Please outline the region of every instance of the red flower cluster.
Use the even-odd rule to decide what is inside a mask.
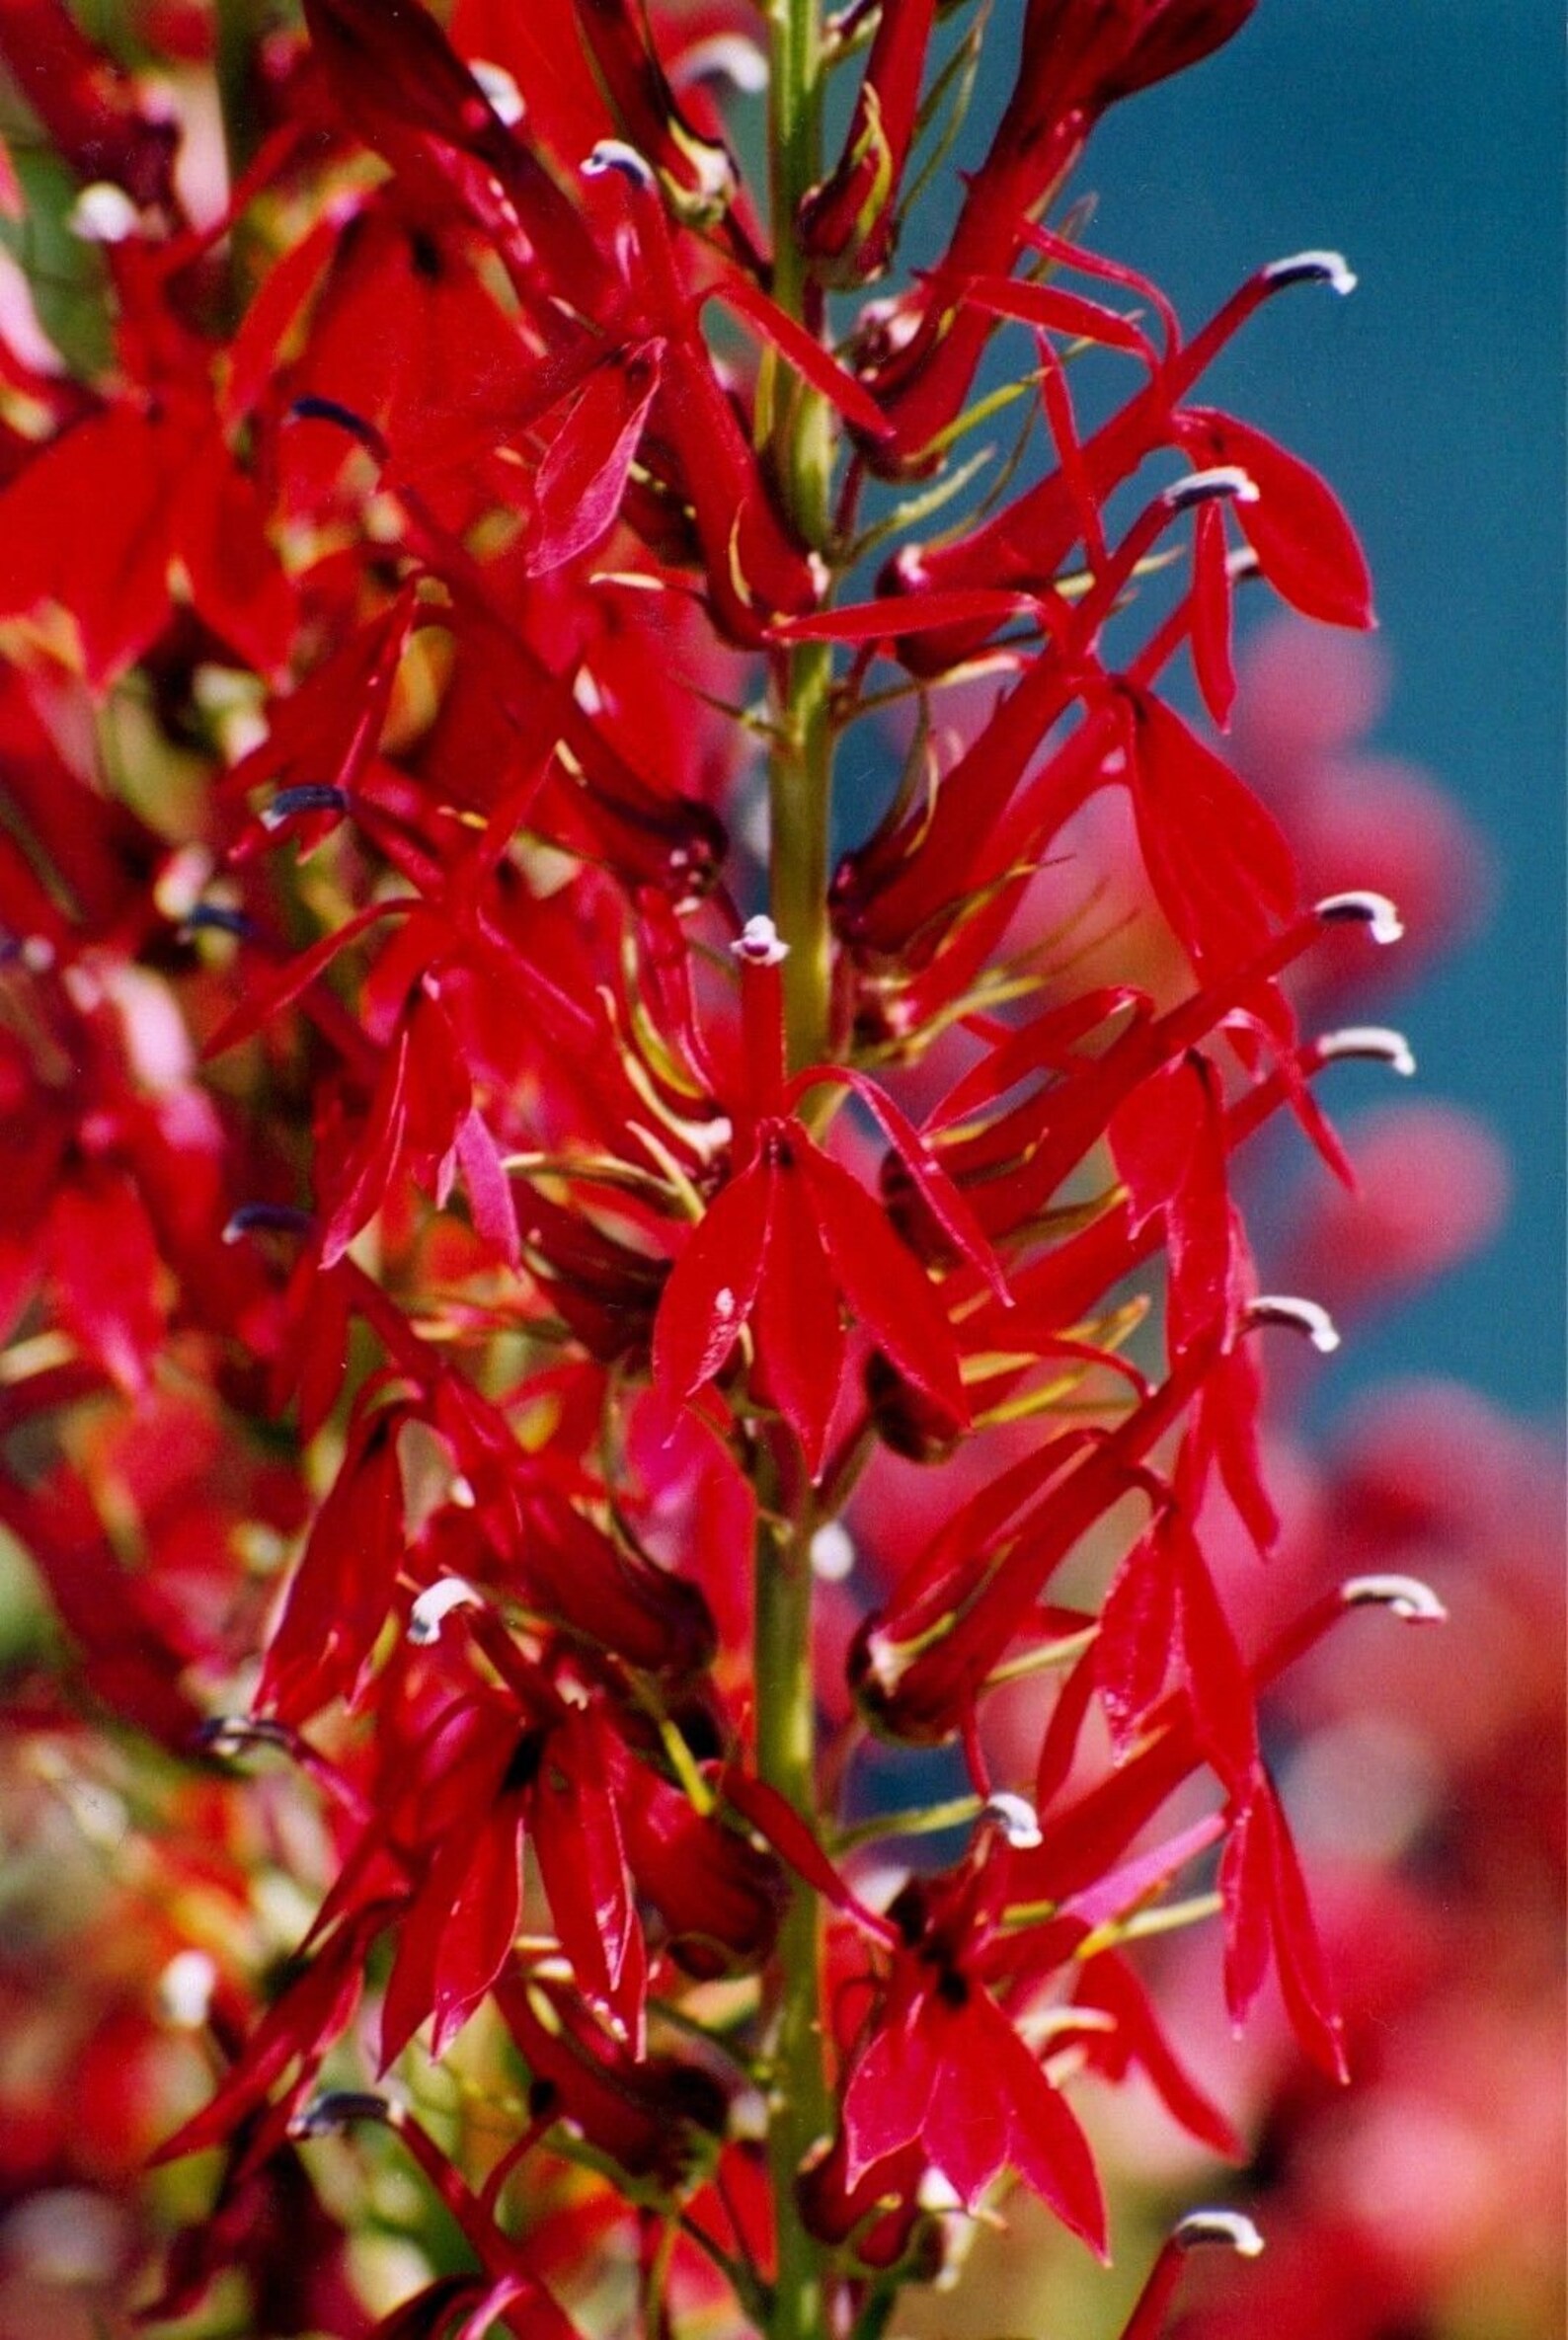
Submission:
[[[222,69],[247,106],[228,184],[201,184],[168,116],[44,0],[0,0],[0,53],[77,183],[71,218],[113,316],[113,355],[73,362],[12,330],[0,402],[2,1067],[19,1175],[0,1252],[7,1351],[0,1515],[44,1570],[100,1700],[188,1760],[281,1750],[310,1789],[309,1842],[274,1849],[319,1885],[317,1912],[269,1983],[231,1958],[216,2089],[164,2148],[226,2153],[221,2208],[184,2240],[161,2311],[183,2309],[228,2263],[262,2189],[296,2184],[301,2142],[359,2122],[391,2129],[431,2181],[468,2255],[382,2317],[381,2335],[559,2334],[589,2244],[634,2267],[653,2330],[697,2299],[780,2340],[871,2332],[1012,2174],[1102,2253],[1106,2213],[1067,2079],[1144,2070],[1178,2122],[1222,2152],[1231,2132],[1182,2066],[1127,1952],[1151,1905],[1216,1850],[1226,1999],[1239,2022],[1273,1969],[1307,2052],[1342,2071],[1334,1997],[1255,1715],[1258,1691],[1351,1605],[1437,1613],[1407,1580],[1357,1579],[1246,1654],[1205,1552],[1216,1506],[1268,1552],[1278,1528],[1259,1461],[1260,1331],[1280,1323],[1334,1345],[1321,1308],[1259,1291],[1231,1183],[1234,1154],[1283,1106],[1343,1171],[1311,1083],[1339,1055],[1404,1056],[1388,1034],[1299,1035],[1285,977],[1335,924],[1398,933],[1381,896],[1340,891],[1307,907],[1276,820],[1161,691],[1180,658],[1224,727],[1234,587],[1255,574],[1315,619],[1371,622],[1363,558],[1331,492],[1291,453],[1191,394],[1231,334],[1290,286],[1353,281],[1331,253],[1267,266],[1190,338],[1155,288],[1088,250],[1057,198],[1099,115],[1228,39],[1251,0],[1030,0],[1013,88],[940,262],[887,300],[861,297],[895,254],[909,165],[963,73],[932,74],[933,7],[783,11],[766,60],[745,8],[458,0],[444,29],[412,0],[305,0],[306,37],[271,36]],[[211,1444],[199,1554],[138,1567],[133,1507],[72,1450],[81,1414],[174,1401],[182,1454]],[[889,1895],[852,1856],[928,1816],[847,1823],[863,1735],[963,1750],[965,1847]],[[1150,898],[1140,936],[1082,975],[1094,887],[1049,931],[1032,917],[1039,871],[1081,854],[1086,806],[1125,798]],[[880,1448],[932,1466],[926,1518],[882,1537],[835,1663],[812,1629],[812,1586],[851,1557],[838,1520]],[[962,519],[977,364],[1017,340],[1047,456]],[[828,872],[833,748],[894,700],[919,708],[901,787]],[[725,138],[720,90],[773,68],[772,226],[763,229]],[[821,75],[871,38],[842,157],[817,159]],[[1034,1680],[1033,1748],[996,1779],[992,1692]],[[989,674],[997,697],[958,747],[942,732],[943,693]],[[439,2064],[492,2106],[484,2139],[441,2102]],[[753,853],[756,762],[768,763],[767,914]],[[1130,2330],[1154,2331],[1186,2240],[1174,2243]]]

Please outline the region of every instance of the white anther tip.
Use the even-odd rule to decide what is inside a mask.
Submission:
[[[1346,1581],[1340,1590],[1344,1605],[1383,1605],[1402,1621],[1417,1623],[1439,1623],[1447,1621],[1449,1612],[1440,1598],[1421,1579],[1397,1574],[1363,1576]]]
[[[1217,465],[1184,475],[1163,491],[1163,501],[1171,510],[1181,510],[1209,501],[1223,499],[1245,504],[1255,503],[1260,499],[1257,485],[1242,467],[1234,465]]]
[[[812,1573],[820,1582],[838,1583],[846,1581],[853,1571],[856,1559],[855,1547],[847,1531],[839,1521],[830,1521],[815,1531],[811,1539],[810,1554]]]
[[[617,172],[635,186],[650,191],[657,185],[655,171],[645,156],[627,141],[610,137],[599,139],[579,167],[584,176],[598,177]]]
[[[1281,1325],[1304,1334],[1319,1353],[1329,1355],[1341,1346],[1341,1336],[1328,1311],[1315,1301],[1295,1295],[1264,1294],[1256,1296],[1247,1310],[1248,1321],[1253,1325]]]
[[[992,1825],[999,1830],[1010,1848],[1023,1851],[1037,1848],[1043,1840],[1037,1813],[1024,1797],[1008,1791],[996,1791],[988,1798],[980,1816],[980,1825]]]
[[[1390,1027],[1354,1026],[1321,1036],[1316,1043],[1317,1053],[1323,1062],[1358,1058],[1384,1063],[1402,1077],[1413,1077],[1417,1070],[1417,1062],[1406,1036]]]
[[[139,216],[135,204],[121,187],[110,181],[97,181],[82,188],[71,206],[66,223],[70,233],[83,242],[112,246],[126,241],[137,231]]]
[[[483,1605],[481,1597],[467,1580],[453,1576],[441,1579],[422,1592],[412,1604],[407,1630],[408,1640],[417,1647],[429,1647],[438,1640],[444,1619],[457,1607]]]
[[[1374,943],[1385,946],[1398,942],[1404,934],[1404,927],[1396,906],[1388,897],[1371,890],[1351,890],[1324,897],[1315,904],[1315,914],[1328,922],[1365,923]]]
[[[764,913],[746,919],[742,936],[730,945],[732,953],[745,964],[766,967],[779,966],[788,955],[789,946],[780,937],[772,919]]]
[[[1264,2239],[1254,2223],[1243,2214],[1221,2209],[1207,2209],[1195,2212],[1182,2219],[1173,2230],[1173,2238],[1183,2250],[1218,2244],[1231,2249],[1241,2256],[1249,2258],[1259,2256],[1264,2248]]]
[[[1330,250],[1307,250],[1271,264],[1262,272],[1264,280],[1272,286],[1284,286],[1295,283],[1320,282],[1327,284],[1337,295],[1346,296],[1356,288],[1358,279],[1341,253]]]
[[[469,71],[482,90],[493,112],[505,126],[513,127],[523,119],[526,112],[525,104],[515,79],[506,68],[488,59],[469,60]]]

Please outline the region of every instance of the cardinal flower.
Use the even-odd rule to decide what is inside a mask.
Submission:
[[[784,1080],[781,965],[786,953],[768,918],[757,917],[735,948],[742,965],[748,1074],[745,1122],[737,1136],[737,1167],[702,1218],[674,1266],[660,1306],[654,1341],[655,1377],[672,1399],[689,1399],[714,1379],[748,1327],[755,1361],[753,1392],[779,1412],[794,1431],[813,1476],[819,1475],[845,1364],[845,1307],[907,1379],[957,1429],[968,1420],[955,1334],[942,1306],[939,1287],[893,1233],[881,1205],[809,1132],[797,1108],[812,1087],[834,1075],[816,1067]],[[925,1193],[974,1257],[989,1257],[962,1202],[902,1117],[865,1086]]]

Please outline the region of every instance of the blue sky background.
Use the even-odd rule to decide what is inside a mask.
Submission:
[[[1271,305],[1213,376],[1215,399],[1272,430],[1327,473],[1353,514],[1370,553],[1395,690],[1372,745],[1428,765],[1494,842],[1504,881],[1491,926],[1395,1007],[1421,1061],[1420,1093],[1476,1106],[1507,1137],[1517,1189],[1509,1225],[1493,1248],[1425,1296],[1357,1333],[1332,1375],[1338,1394],[1369,1376],[1417,1370],[1453,1373],[1533,1414],[1561,1399],[1564,1352],[1564,453],[1562,35],[1558,8],[1541,0],[1267,0],[1227,48],[1194,70],[1122,106],[1102,124],[1076,186],[1099,192],[1094,244],[1151,273],[1189,322],[1203,318],[1254,264],[1310,246],[1343,248],[1362,280],[1347,303],[1302,293]],[[1005,52],[1014,9],[1003,0],[988,38]]]
[[[1111,110],[1068,191],[1098,197],[1089,241],[1160,282],[1189,328],[1205,318],[1256,265],[1308,247],[1343,249],[1361,281],[1351,300],[1301,290],[1267,306],[1205,378],[1202,394],[1264,427],[1323,471],[1350,510],[1369,552],[1394,690],[1368,748],[1426,766],[1489,840],[1503,879],[1494,917],[1431,976],[1373,1011],[1409,1030],[1421,1070],[1414,1087],[1336,1075],[1335,1110],[1427,1096],[1478,1110],[1506,1140],[1516,1185],[1508,1225],[1486,1252],[1414,1300],[1357,1327],[1321,1391],[1330,1410],[1366,1380],[1414,1371],[1460,1376],[1516,1410],[1560,1414],[1565,1360],[1565,798],[1563,35],[1557,0],[1263,0],[1236,38],[1203,64]],[[952,163],[978,162],[1013,74],[1024,0],[993,0],[975,101]],[[950,169],[911,226],[900,259],[919,266],[938,256],[957,196]],[[835,153],[855,77],[848,73],[831,98],[828,151]],[[845,810],[872,779],[845,757]],[[1242,598],[1242,627],[1269,614],[1261,595]],[[972,19],[966,10],[938,45],[944,53]]]

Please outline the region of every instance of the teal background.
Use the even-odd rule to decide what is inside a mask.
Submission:
[[[1187,319],[1203,316],[1253,263],[1312,245],[1343,248],[1362,280],[1350,301],[1294,294],[1258,319],[1215,377],[1216,395],[1322,466],[1350,508],[1369,550],[1396,687],[1374,743],[1427,764],[1495,843],[1504,881],[1492,924],[1397,1007],[1420,1058],[1422,1092],[1475,1105],[1506,1136],[1517,1182],[1512,1214],[1499,1242],[1429,1294],[1356,1335],[1345,1374],[1417,1369],[1459,1373],[1505,1401],[1535,1411],[1562,1392],[1564,1342],[1564,253],[1561,12],[1536,0],[1266,0],[1231,44],[1197,69],[1123,106],[1101,125],[1082,178],[1100,192],[1095,241],[1160,280]]]

